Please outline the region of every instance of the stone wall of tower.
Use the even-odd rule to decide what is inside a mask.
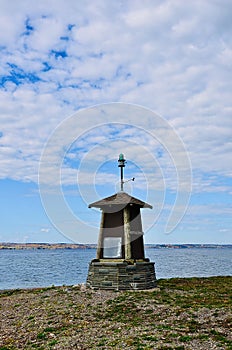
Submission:
[[[137,262],[133,264],[129,264],[128,262],[106,262],[92,261],[89,266],[89,270],[86,285],[91,288],[96,289],[119,290],[142,290],[155,288],[157,286],[156,281],[155,271],[153,262]]]

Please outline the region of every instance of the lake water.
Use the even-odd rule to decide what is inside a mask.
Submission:
[[[24,288],[50,286],[55,285],[73,285],[81,283],[85,283],[88,271],[88,264],[96,255],[96,249],[77,249],[73,250],[65,249],[49,250],[0,250],[0,289]],[[155,262],[156,275],[158,279],[162,278],[183,277],[190,277],[194,276],[199,277],[232,275],[232,248],[220,248],[216,249],[208,248],[194,248],[184,249],[162,248],[158,249],[150,248],[146,250],[146,257]]]

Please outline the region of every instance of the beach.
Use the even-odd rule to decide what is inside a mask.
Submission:
[[[182,278],[162,279],[158,280],[158,287],[152,290],[140,291],[108,291],[87,289],[84,284],[73,286],[66,286],[43,288],[6,290],[0,292],[1,317],[0,350],[29,349],[141,349],[232,349],[231,322],[232,318],[231,305],[232,276],[221,277],[197,278]]]

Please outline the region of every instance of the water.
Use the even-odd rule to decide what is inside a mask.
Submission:
[[[0,250],[0,289],[26,288],[50,286],[55,285],[72,285],[81,283],[85,283],[88,271],[88,264],[96,255],[96,249],[78,249],[74,250],[64,249],[59,249],[55,250]],[[232,249],[228,248],[211,249],[209,248],[169,249],[165,248],[157,249],[151,248],[146,250],[146,257],[149,257],[151,261],[155,261],[156,275],[158,279],[162,278],[181,277],[190,277],[195,276],[200,277],[226,275],[232,275],[232,266],[231,262],[232,254]]]
[[[155,261],[156,276],[159,278],[186,277],[195,277],[222,276],[232,275],[232,248],[219,248],[215,249],[207,248],[171,249],[163,248],[161,249],[147,249],[146,256],[150,258],[151,261]]]
[[[34,250],[0,250],[0,289],[22,288],[33,287],[37,287],[57,285],[71,285],[85,282],[88,270],[88,262],[94,258],[96,254],[96,249],[80,249],[70,250],[66,249],[48,250]]]

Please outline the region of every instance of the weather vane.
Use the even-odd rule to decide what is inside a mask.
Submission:
[[[125,166],[126,161],[123,154],[121,153],[119,156],[118,163],[118,167],[120,167],[121,177],[121,191],[125,190],[123,188],[124,183],[129,181],[133,181],[136,179],[134,178],[130,179],[126,181],[123,180],[123,169]]]

